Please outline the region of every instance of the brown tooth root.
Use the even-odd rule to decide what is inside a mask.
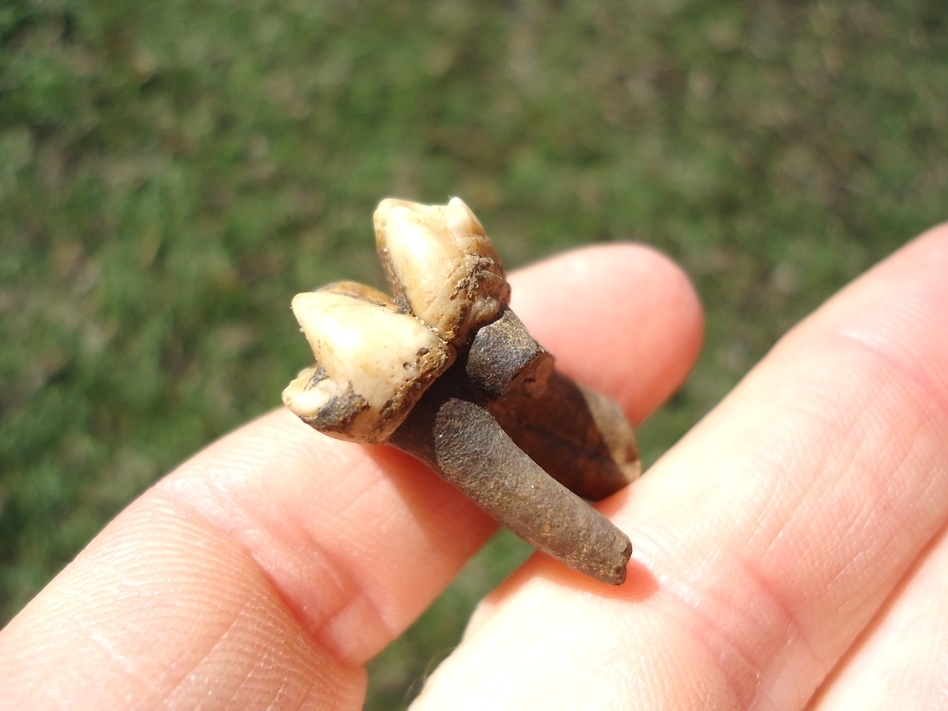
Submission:
[[[620,406],[609,397],[575,383],[553,369],[553,357],[532,338],[511,310],[505,308],[498,319],[478,330],[468,353],[465,368],[470,381],[487,398],[490,411],[518,446],[555,479],[582,498],[598,501],[616,492],[637,478],[641,472],[635,433]]]
[[[546,389],[533,400],[507,398],[491,402],[488,408],[516,444],[554,478],[579,496],[592,501],[598,501],[619,491],[637,478],[641,471],[634,431],[618,404],[607,396],[579,385],[557,372],[548,379]]]
[[[495,320],[480,327],[477,331],[465,358],[465,371],[470,382],[490,402],[506,398],[525,401],[543,391],[554,368],[554,357],[533,338],[513,311],[504,306]]]
[[[536,548],[562,561],[567,565],[602,582],[617,585],[624,583],[632,547],[627,536],[588,504],[552,478],[514,443],[484,406],[481,398],[465,386],[463,375],[454,369],[444,375],[425,393],[404,422],[391,436],[389,443],[417,457],[462,491],[488,513]]]

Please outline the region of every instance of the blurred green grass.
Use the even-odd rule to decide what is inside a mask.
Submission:
[[[509,267],[591,241],[642,240],[678,258],[693,277],[708,310],[705,354],[685,389],[641,429],[645,458],[651,462],[717,401],[788,327],[848,280],[948,213],[948,21],[940,3],[665,0],[614,2],[326,2],[318,0],[174,0],[153,4],[116,0],[1,0],[0,13],[0,623],[8,619],[122,507],[164,472],[208,441],[279,402],[279,391],[308,357],[287,307],[292,294],[338,277],[381,283],[369,216],[379,198],[388,194],[435,203],[461,194],[486,224]],[[397,708],[455,642],[474,603],[528,553],[507,535],[471,562],[455,584],[395,647],[373,662],[368,708]]]

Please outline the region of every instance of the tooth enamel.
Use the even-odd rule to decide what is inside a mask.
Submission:
[[[500,259],[482,225],[461,199],[453,197],[448,204],[431,206],[394,199],[383,200],[377,208],[374,218],[379,254],[394,291],[395,301],[434,329],[448,342],[456,346],[463,345],[478,327],[495,319],[503,305],[509,302],[510,291]]]
[[[316,359],[316,365],[306,369],[284,390],[283,399],[289,409],[316,428],[340,438],[366,442],[383,442],[401,422],[430,383],[451,364],[456,354],[434,332],[412,316],[398,310],[386,295],[356,284],[342,283],[331,285],[317,291],[300,294],[293,299],[292,307]]]

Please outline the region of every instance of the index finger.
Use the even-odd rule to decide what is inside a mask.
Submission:
[[[354,704],[363,694],[364,673],[359,666],[399,634],[448,583],[464,562],[494,532],[496,524],[461,495],[409,457],[385,447],[364,447],[325,438],[283,410],[262,417],[202,451],[132,505],[0,635],[0,666],[19,682],[0,693],[74,696],[84,690],[98,700],[144,695],[153,701],[191,702],[210,692],[249,706],[267,698],[313,699],[330,706]],[[688,281],[663,257],[643,247],[615,246],[580,250],[513,275],[514,308],[565,369],[596,387],[630,379],[634,383],[616,394],[631,413],[643,417],[679,385],[697,353],[701,329],[700,311]]]

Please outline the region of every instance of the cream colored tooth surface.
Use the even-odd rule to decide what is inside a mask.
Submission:
[[[340,282],[317,291],[300,294],[293,299],[292,307],[316,359],[316,365],[306,369],[284,390],[283,399],[289,409],[317,429],[340,438],[365,442],[383,442],[401,422],[430,383],[451,364],[456,354],[433,331],[411,315],[399,311],[385,294],[356,284]]]
[[[394,291],[395,301],[433,328],[450,344],[461,346],[476,329],[496,318],[503,304],[509,303],[510,290],[498,255],[479,220],[460,198],[452,198],[447,205],[426,205],[390,198],[382,201],[375,212],[374,221],[380,258]]]

